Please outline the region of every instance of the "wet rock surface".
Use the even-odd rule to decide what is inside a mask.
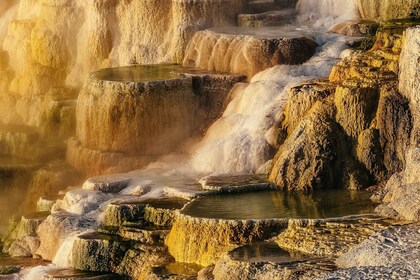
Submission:
[[[309,38],[301,35],[286,35],[285,31],[277,34],[274,30],[260,31],[256,33],[251,29],[242,29],[238,27],[229,29],[215,29],[197,32],[192,39],[186,51],[183,65],[189,67],[198,67],[204,69],[234,73],[246,75],[249,79],[257,73],[268,68],[278,64],[299,64],[305,62],[314,54],[317,44]]]
[[[398,81],[399,57],[403,47],[404,31],[412,25],[417,25],[415,20],[411,22],[397,21],[383,23],[378,30],[375,44],[369,52],[359,52],[344,59],[333,68],[328,83],[320,81],[297,87],[290,91],[290,98],[282,126],[288,133],[286,140],[280,147],[274,159],[270,178],[282,188],[289,189],[314,189],[339,185],[352,189],[360,189],[388,179],[391,174],[402,170],[405,159],[405,151],[410,142],[411,132],[413,121],[408,100],[398,92]]]
[[[122,260],[129,247],[128,241],[125,240],[116,236],[99,233],[89,233],[78,236],[72,248],[73,255],[73,262],[74,268],[81,270],[90,271],[111,272],[115,270]]]
[[[77,140],[70,142],[68,149],[67,158],[70,163],[81,171],[89,175],[96,175],[106,173],[115,173],[113,166],[123,171],[139,168],[159,156],[175,150],[189,137],[196,136],[197,132],[204,128],[220,114],[230,90],[236,82],[244,81],[244,76],[215,73],[214,74],[196,70],[183,69],[178,65],[163,65],[149,65],[104,69],[102,74],[95,73],[91,75],[80,94],[77,108],[78,122]],[[92,167],[89,163],[93,160],[99,162]],[[119,164],[115,166],[117,159]]]
[[[217,263],[202,270],[198,277],[241,279],[312,278],[335,268],[331,259],[286,254],[273,244],[242,247],[223,257],[226,251],[256,240],[261,241],[286,228],[287,220],[233,220],[194,218],[178,213],[188,201],[157,200],[134,203],[116,203],[113,198],[127,195],[140,196],[152,191],[149,185],[130,186],[130,178],[93,178],[86,182],[84,189],[70,190],[63,196],[49,197],[58,190],[81,184],[76,171],[61,163],[49,165],[50,160],[63,159],[65,148],[61,141],[74,134],[77,92],[85,73],[102,67],[155,62],[183,62],[186,45],[196,31],[214,26],[238,23],[246,27],[285,24],[295,15],[293,10],[271,11],[278,8],[289,8],[296,4],[295,0],[255,1],[177,1],[61,1],[22,1],[16,20],[11,23],[0,54],[0,118],[14,126],[0,125],[0,154],[24,157],[47,164],[29,179],[25,174],[39,168],[29,161],[0,164],[0,174],[8,184],[16,177],[30,180],[30,196],[45,196],[38,204],[38,210],[53,211],[47,218],[26,215],[12,223],[12,238],[4,244],[14,256],[44,257],[60,265],[74,265],[80,268],[108,272],[100,274],[71,271],[51,272],[46,279],[116,279],[120,276],[143,279],[194,279],[200,266],[176,263],[180,260],[204,264]],[[325,180],[328,187],[342,185],[356,189],[387,179],[392,173],[405,169],[394,177],[381,198],[386,204],[383,212],[391,217],[418,220],[418,191],[415,158],[405,154],[405,147],[418,138],[410,135],[411,125],[417,132],[416,94],[416,61],[410,57],[416,56],[416,27],[404,34],[400,23],[400,27],[382,26],[373,50],[344,61],[335,68],[328,84],[322,80],[296,89],[282,131],[294,136],[285,142],[272,171],[272,177],[285,189],[317,189]],[[117,90],[118,100],[107,99],[105,91],[98,90],[95,96],[84,96],[91,88],[83,90],[80,100],[90,104],[84,108],[87,116],[78,136],[68,142],[67,160],[86,174],[118,173],[143,166],[163,153],[171,152],[193,131],[200,131],[220,115],[230,88],[246,78],[235,75],[192,73],[182,76],[171,72],[158,87],[153,78],[140,81],[134,76],[118,78],[109,69],[98,73],[95,83]],[[275,64],[298,64],[308,59],[314,52],[316,45],[312,34],[293,34],[284,29],[274,38],[267,38],[270,29],[233,29],[203,31],[193,39],[192,49],[187,50],[187,57],[203,67],[252,75]],[[415,229],[405,228],[400,231],[380,234],[379,243],[347,255],[350,268],[336,272],[335,277],[418,277],[417,262],[400,265],[408,254],[397,246],[388,246],[396,240],[413,252],[418,252]],[[296,237],[301,250],[317,250],[323,255],[338,256],[366,235],[381,228],[374,222],[362,226],[325,221],[312,228],[302,225],[288,228],[281,236],[283,246],[287,248]],[[158,195],[175,194],[189,199],[214,193],[269,189],[273,186],[265,179],[246,177],[208,178],[203,187],[196,182],[167,184]],[[418,13],[414,0],[401,3],[359,1],[367,18],[383,18]],[[377,269],[370,266],[362,269],[351,266],[365,263],[372,252],[381,260],[383,248],[392,247],[390,265]],[[338,31],[349,35],[370,34],[375,27],[351,24]],[[172,90],[179,86],[170,96],[186,91],[176,100],[158,99],[159,110],[153,100],[144,100],[152,94],[155,99],[161,89]],[[135,117],[138,109],[145,109],[147,118],[163,120],[132,128],[132,120],[143,121]],[[12,265],[0,270],[17,279],[20,266]],[[314,201],[303,199],[304,207],[318,215]],[[405,83],[400,85],[400,94],[396,89],[396,75],[400,69]],[[183,119],[183,127],[175,127],[174,119]],[[69,249],[73,259],[62,254],[62,248]],[[133,96],[133,91],[145,89],[143,96]],[[27,207],[33,207],[36,202],[27,198]],[[142,143],[144,130],[151,137]],[[287,180],[281,181],[281,171],[287,173]],[[88,126],[97,118],[96,130]],[[183,133],[161,132],[173,128]],[[397,60],[402,47],[404,60]],[[201,125],[191,124],[193,119],[202,121]],[[215,51],[213,58],[209,56],[209,48]],[[74,248],[70,247],[73,236],[76,240]],[[335,240],[326,237],[335,232]],[[143,82],[142,87],[129,82]],[[27,265],[44,264],[42,260]],[[370,9],[372,3],[381,10]],[[281,144],[270,141],[276,148]],[[159,141],[169,137],[168,143]],[[230,45],[238,49],[229,51]],[[88,15],[86,22],[81,15]]]
[[[18,274],[22,269],[39,265],[45,265],[49,263],[44,260],[40,259],[36,259],[29,257],[11,257],[8,254],[0,253],[0,279],[19,279]]]
[[[169,251],[178,262],[192,262],[203,265],[207,265],[219,258],[226,252],[240,245],[255,241],[267,239],[282,230],[287,222],[286,219],[258,220],[230,220],[214,219],[196,218],[183,215],[178,215],[174,222],[171,230],[166,241]]]
[[[381,231],[391,226],[380,220],[368,219],[351,219],[341,221],[338,219],[324,220],[326,221],[316,220],[289,220],[288,228],[277,237],[276,242],[283,248],[294,251],[312,255],[329,257],[333,258],[343,254],[377,232]]]
[[[230,193],[252,191],[260,191],[273,190],[277,187],[269,181],[268,181],[265,175],[257,176],[259,175],[249,175],[246,174],[242,175],[213,175],[207,176],[199,180],[204,190],[207,190],[211,192],[224,193]]]

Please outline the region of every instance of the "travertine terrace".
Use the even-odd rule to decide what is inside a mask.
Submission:
[[[420,165],[420,0],[0,0],[0,251],[0,279],[202,279],[419,279]]]

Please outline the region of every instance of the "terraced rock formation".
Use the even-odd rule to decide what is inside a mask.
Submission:
[[[290,92],[284,120],[280,127],[288,136],[274,158],[270,178],[281,188],[292,190],[306,190],[342,186],[352,189],[361,189],[386,180],[393,174],[402,170],[404,166],[406,147],[410,145],[413,119],[410,109],[410,101],[398,91],[399,59],[405,37],[404,32],[411,24],[403,21],[392,23],[385,23],[379,28],[374,46],[367,52],[357,51],[337,64],[333,69],[328,81],[316,81],[294,88]]]

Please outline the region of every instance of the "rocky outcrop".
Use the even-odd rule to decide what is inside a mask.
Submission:
[[[222,256],[224,252],[228,251],[240,245],[255,241],[263,240],[273,236],[276,232],[278,233],[285,225],[285,220],[231,220],[196,218],[180,214],[176,217],[171,230],[166,241],[170,254],[179,262],[195,263],[203,265],[208,265],[215,261]]]
[[[120,264],[128,248],[128,241],[115,236],[98,233],[88,233],[79,236],[74,243],[72,251],[72,257],[74,268],[87,271],[100,271],[104,272],[115,271],[117,266]]]
[[[283,35],[283,37],[281,32],[272,34],[268,30],[268,35],[253,34],[251,30],[241,30],[240,28],[222,29],[212,29],[196,33],[188,45],[183,63],[183,66],[192,67],[198,67],[203,69],[219,71],[246,75],[250,79],[257,73],[278,64],[299,64],[305,62],[314,54],[317,44],[312,40],[307,37],[297,35],[293,36]]]
[[[395,153],[388,153],[390,157],[405,158],[403,162],[404,170],[393,175],[387,183],[384,189],[374,196],[375,199],[384,203],[376,209],[378,213],[390,217],[413,221],[420,221],[420,211],[419,204],[420,198],[419,194],[420,178],[417,171],[420,167],[419,136],[419,106],[420,102],[418,90],[418,85],[420,81],[418,70],[420,61],[412,58],[420,56],[419,40],[420,30],[417,26],[406,31],[404,44],[402,50],[400,62],[399,83],[399,90],[405,99],[402,107],[399,111],[389,112],[388,115],[403,115],[404,113],[402,109],[411,111],[413,128],[411,135],[411,143],[404,140],[407,144],[403,147],[395,149]],[[397,143],[401,142],[401,134],[400,129],[404,127],[404,122],[400,122],[390,135],[386,139],[391,145],[398,146]],[[412,147],[407,147],[409,143]]]
[[[358,0],[358,5],[360,13],[362,18],[373,20],[380,21],[399,18],[416,17],[420,16],[419,4],[418,0]]]
[[[32,257],[35,253],[40,245],[40,241],[37,235],[37,230],[39,226],[46,218],[49,214],[49,212],[38,212],[36,213],[28,214],[21,217],[21,219],[10,223],[8,233],[2,241],[3,245],[3,252],[7,253],[13,257]]]
[[[270,175],[270,180],[274,181],[281,188],[292,190],[309,190],[319,188],[322,186],[332,188],[341,183],[339,178],[344,176],[336,173],[337,166],[343,166],[347,156],[346,152],[348,149],[345,144],[344,138],[337,138],[342,133],[340,127],[335,123],[334,118],[335,111],[332,102],[328,102],[316,104],[307,115],[304,120],[300,122],[280,148],[275,157],[273,166]],[[356,168],[351,170],[356,172]]]
[[[76,229],[82,230],[85,228],[89,228],[93,221],[88,219],[89,218],[84,219],[78,215],[68,213],[64,211],[59,211],[48,216],[46,220],[39,226],[37,233],[40,239],[40,246],[36,252],[36,254],[47,260],[53,260],[58,250],[65,240],[67,238],[72,234],[75,234]],[[64,259],[69,256],[63,256]]]
[[[374,198],[385,203],[377,207],[376,211],[380,214],[387,217],[395,218],[412,221],[420,221],[420,208],[419,204],[420,198],[420,178],[418,174],[418,171],[420,167],[420,148],[415,148],[408,151],[406,159],[406,166],[403,171],[395,174],[388,180],[384,190],[380,191],[380,193],[375,195]]]
[[[405,96],[410,102],[410,109],[413,115],[413,124],[414,124],[412,136],[412,145],[416,146],[420,145],[420,95],[418,90],[418,86],[420,82],[420,74],[418,70],[420,64],[419,60],[413,59],[420,56],[420,49],[419,45],[420,37],[420,26],[407,29],[405,36],[405,40],[401,54],[399,78],[399,90],[403,96]]]
[[[349,188],[359,189],[387,179],[394,173],[402,170],[405,163],[405,151],[410,142],[413,120],[408,98],[399,93],[397,76],[399,69],[399,58],[403,45],[405,29],[416,22],[397,21],[382,24],[377,34],[375,43],[372,49],[366,52],[359,51],[339,62],[333,69],[329,78],[329,83],[319,81],[294,88],[290,92],[284,120],[281,127],[289,135],[279,149],[274,159],[270,177],[280,188],[306,190],[310,189],[342,186]]]

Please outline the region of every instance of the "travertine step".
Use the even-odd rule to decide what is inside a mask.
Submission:
[[[281,9],[283,10],[278,10],[261,13],[253,14],[239,14],[237,18],[237,22],[238,26],[243,27],[252,27],[273,26],[277,26],[290,23],[293,21],[296,15],[296,9]]]
[[[164,244],[165,239],[169,232],[169,228],[167,227],[156,226],[152,224],[140,226],[120,226],[118,233],[121,237],[132,240],[147,244]]]
[[[54,195],[52,196],[44,196],[39,198],[37,202],[36,209],[36,211],[43,212],[47,211],[51,211],[51,210],[53,206],[57,201],[59,199],[63,199],[64,195]]]
[[[72,254],[73,258],[74,268],[86,271],[107,272],[115,271],[116,268],[122,260],[126,252],[130,246],[130,241],[129,241],[118,236],[96,232],[80,235],[74,242]]]
[[[339,256],[348,251],[353,247],[377,232],[387,229],[391,226],[383,220],[372,218],[367,218],[351,221],[341,221],[290,220],[288,228],[278,236],[276,241],[278,245],[284,249],[318,256],[335,257]]]
[[[50,272],[41,279],[44,280],[110,280],[123,279],[118,275],[114,274],[102,273],[87,272],[78,270],[68,269],[58,269]]]
[[[257,13],[261,13],[270,11],[274,10],[275,6],[275,4],[273,0],[252,0],[254,1],[249,1],[247,4],[247,10],[250,12]]]
[[[275,190],[276,186],[272,182],[268,181],[267,177],[264,175],[244,174],[240,175],[232,175],[228,174],[226,175],[215,175],[207,176],[203,178],[199,181],[202,185],[203,189],[220,193],[231,193],[252,191]]]
[[[0,279],[20,279],[17,273],[19,273],[22,269],[30,267],[34,267],[40,265],[47,265],[47,261],[40,259],[31,258],[25,257],[12,257],[8,254],[0,253]]]
[[[254,14],[268,12],[270,11],[284,9],[295,8],[297,1],[298,0],[249,0],[246,6],[246,11],[249,13],[256,13]]]
[[[187,280],[191,279],[197,279],[197,274],[203,267],[199,265],[195,264],[184,263],[176,262],[172,262],[165,265],[152,268],[149,275],[155,276],[159,279],[183,279]]]
[[[104,216],[101,222],[105,226],[138,225],[150,224],[151,223],[158,226],[170,226],[175,215],[175,211],[185,207],[183,206],[189,202],[187,200],[178,198],[163,198],[159,199],[150,199],[127,202],[120,202],[112,203],[108,205]]]
[[[335,269],[333,259],[325,258],[316,258],[283,250],[276,244],[269,242],[258,242],[242,246],[232,250],[217,261],[213,269],[209,267],[209,271],[214,275],[215,279],[223,279],[238,280],[243,279],[243,274],[248,279],[314,279],[321,274]]]
[[[303,30],[297,30],[291,26],[273,27],[261,27],[257,28],[247,27],[218,27],[209,29],[195,33],[186,50],[183,65],[185,67],[197,67],[203,69],[247,75],[249,81],[256,73],[279,64],[286,64],[291,65],[300,64],[308,60],[314,53],[317,45],[313,40],[313,34]]]
[[[15,172],[28,171],[32,171],[36,169],[40,166],[40,164],[33,161],[16,157],[8,156],[1,156],[0,154],[0,172],[8,172],[6,173]]]
[[[22,125],[15,125],[0,123],[0,155],[5,156],[14,156],[35,161],[43,162],[55,159],[64,158],[65,154],[65,146],[63,142],[47,141],[42,140],[39,134],[34,127]]]
[[[39,226],[46,218],[51,212],[33,212],[35,213],[26,214],[21,217],[20,220],[15,220],[16,222],[11,222],[9,227],[9,231],[4,239],[3,238],[4,243],[2,248],[3,252],[7,253],[14,257],[31,257],[37,249],[39,245],[39,241],[37,235],[37,231]]]

